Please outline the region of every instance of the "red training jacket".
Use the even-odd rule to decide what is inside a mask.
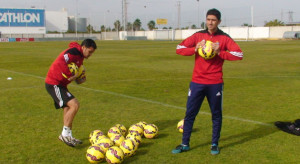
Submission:
[[[72,76],[72,74],[69,69],[68,66],[69,63],[73,62],[79,67],[83,64],[84,56],[83,57],[81,46],[76,42],[72,42],[69,44],[69,48],[65,50],[61,53],[60,54],[52,64],[49,69],[45,82],[48,84],[53,85],[59,85],[67,87],[66,86],[72,81],[70,81],[62,75],[62,73],[66,75],[68,78]]]
[[[225,60],[242,60],[243,56],[243,53],[240,48],[229,35],[223,32],[222,30],[218,29],[217,33],[211,34],[207,31],[209,30],[204,30],[197,32],[184,40],[177,46],[176,53],[180,55],[187,56],[191,56],[195,54],[195,63],[192,78],[192,82],[203,84],[216,84],[223,83],[223,76],[222,67]],[[195,50],[196,44],[203,40],[209,40],[215,43],[219,41],[220,50],[220,54],[211,59],[206,60],[199,55]]]

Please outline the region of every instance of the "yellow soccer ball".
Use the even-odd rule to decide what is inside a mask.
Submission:
[[[100,147],[96,146],[90,146],[87,150],[86,156],[87,160],[91,163],[97,163],[102,162],[105,158],[105,153]]]
[[[105,153],[110,147],[114,146],[113,140],[112,142],[108,137],[104,137],[102,138],[96,143],[94,145],[98,146],[103,149]]]
[[[183,133],[184,119],[183,119],[179,121],[177,125],[177,128],[180,133]]]
[[[108,134],[107,134],[110,139],[113,135],[120,134],[121,134],[121,133],[118,127],[114,126],[112,127],[108,130]]]
[[[134,141],[136,146],[137,146],[142,142],[142,138],[139,134],[135,133],[129,133],[126,137],[126,139],[130,139]]]
[[[118,147],[117,146],[114,146],[110,147],[106,153],[106,161],[110,164],[118,164],[123,162],[124,158],[124,154],[122,150]]]
[[[86,72],[84,65],[81,65],[78,69],[78,78],[82,77],[80,76],[85,76],[85,72]]]
[[[204,46],[199,48],[198,50],[198,54],[206,60],[211,59],[216,55],[213,51],[212,47],[212,43],[214,42],[208,41],[207,40]]]
[[[130,139],[126,139],[121,143],[120,148],[123,152],[125,157],[128,157],[133,155],[136,150],[137,149],[135,144],[134,141],[133,141]]]
[[[100,135],[96,135],[92,137],[91,145],[94,145],[99,143],[102,138],[108,138],[103,134],[104,135],[98,134]]]
[[[145,127],[144,132],[144,136],[147,138],[152,139],[150,138],[155,138],[158,134],[158,127],[156,125],[152,124],[147,124]]]
[[[144,131],[144,127],[148,124],[146,122],[142,121],[141,121],[136,124],[136,125],[140,126]]]
[[[85,69],[85,68],[82,64],[78,69],[78,75],[76,79],[76,83],[80,84],[84,82],[86,78]]]
[[[72,62],[68,64],[68,67],[73,76],[78,73],[78,66],[73,62]]]
[[[105,134],[100,130],[95,130],[91,132],[89,136],[89,140],[92,145],[93,143],[94,136],[95,137],[99,135],[101,136]]]
[[[135,124],[131,126],[130,126],[128,130],[128,133],[136,133],[142,136],[144,132],[144,130],[139,126]]]
[[[122,145],[121,144],[125,139],[125,137],[121,134],[115,134],[117,135],[113,135],[110,139],[113,141],[114,145],[118,146]]]
[[[114,126],[118,127],[122,135],[125,137],[127,130],[125,126],[121,124],[117,124]]]

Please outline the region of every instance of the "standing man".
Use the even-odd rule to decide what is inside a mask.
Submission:
[[[215,155],[219,153],[218,141],[219,141],[222,122],[223,78],[222,67],[225,60],[242,60],[243,56],[243,53],[238,45],[225,33],[218,28],[218,26],[221,22],[221,13],[216,9],[210,9],[206,15],[206,21],[207,29],[197,32],[183,41],[177,46],[176,53],[185,56],[191,56],[195,54],[195,64],[188,94],[187,108],[184,120],[184,128],[182,140],[182,143],[171,151],[175,154],[190,150],[189,143],[195,118],[199,111],[202,103],[205,97],[207,98],[212,115],[212,137],[211,154]],[[198,53],[198,49],[204,47],[207,40],[213,42],[212,47],[213,50],[216,55],[211,59],[203,59]]]
[[[95,42],[91,39],[85,39],[80,45],[76,42],[71,42],[68,49],[64,50],[56,59],[52,64],[49,69],[45,82],[46,89],[53,99],[56,109],[63,108],[63,122],[64,124],[62,132],[59,136],[59,140],[60,140],[69,146],[73,147],[77,145],[82,143],[82,141],[75,139],[72,135],[72,123],[75,116],[79,109],[79,103],[77,99],[68,91],[67,86],[70,83],[74,80],[79,84],[85,82],[86,78],[80,79],[76,79],[78,74],[72,75],[68,67],[68,64],[73,62],[79,67],[83,65],[83,60],[89,58],[94,52],[97,47]]]

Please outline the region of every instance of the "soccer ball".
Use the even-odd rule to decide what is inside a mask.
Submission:
[[[86,156],[87,160],[91,163],[97,163],[102,162],[105,158],[105,153],[100,147],[96,146],[90,146],[87,150]]]
[[[145,127],[144,131],[144,135],[145,137],[150,139],[156,137],[158,134],[158,127],[156,125],[152,124],[147,124]]]
[[[125,136],[127,131],[126,127],[124,125],[120,124],[117,124],[114,126],[118,127],[122,135]]]
[[[139,125],[138,126],[142,127],[143,130],[144,128],[147,124],[146,122],[142,121],[139,122],[135,125]]]
[[[85,68],[82,64],[78,69],[78,75],[76,79],[76,81],[79,85],[80,84],[83,82],[85,81],[82,81],[86,79]]]
[[[123,135],[121,134],[117,134],[115,135],[114,135],[110,138],[116,146],[120,146],[121,144],[125,139]]]
[[[68,67],[73,76],[78,73],[78,66],[73,62],[72,62],[68,64]]]
[[[118,147],[117,146],[113,146],[111,147],[110,147],[106,153],[106,161],[111,164],[117,164],[122,163],[122,162],[124,159],[124,154],[122,150]]]
[[[212,46],[212,42],[210,41],[206,41],[205,45],[204,46],[199,48],[198,50],[198,54],[206,60],[211,59],[216,55],[213,51]]]
[[[121,134],[121,133],[118,127],[114,126],[115,127],[111,127],[108,131],[108,134],[107,134],[110,139],[113,135],[120,134]]]
[[[177,125],[177,128],[180,133],[183,133],[184,119],[183,119],[179,121]]]
[[[86,73],[84,65],[81,65],[78,69],[78,78],[83,78],[80,76],[85,76],[85,71]]]
[[[103,134],[104,135],[98,134],[100,135],[96,135],[92,137],[91,145],[94,145],[99,143],[102,138],[108,138]]]
[[[99,135],[101,136],[105,134],[100,130],[95,130],[91,132],[89,136],[89,140],[92,145],[93,143],[94,136],[95,137]]]
[[[142,136],[144,132],[144,129],[143,129],[139,126],[135,124],[131,126],[130,127],[128,130],[129,133],[136,133]]]
[[[94,145],[98,146],[102,148],[102,151],[103,149],[105,153],[110,147],[114,146],[113,140],[112,142],[108,137],[104,137],[102,138],[96,143]]]
[[[126,139],[130,139],[134,141],[136,146],[137,146],[141,143],[142,139],[142,138],[139,134],[135,133],[129,133],[126,137]]]
[[[127,139],[125,140],[121,143],[120,148],[123,152],[125,157],[128,157],[133,155],[137,148],[137,147],[134,142],[134,141],[131,140],[131,139]]]

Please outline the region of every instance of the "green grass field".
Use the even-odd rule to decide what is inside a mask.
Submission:
[[[220,142],[221,153],[216,156],[210,155],[211,130],[211,120],[210,111],[206,99],[196,119],[191,139],[191,150],[185,153],[175,155],[171,154],[171,150],[181,143],[181,134],[176,129],[177,122],[184,117],[188,88],[192,73],[194,57],[184,57],[175,54],[176,45],[181,41],[97,41],[98,49],[91,58],[85,61],[87,72],[87,82],[81,85],[71,84],[68,89],[79,99],[81,107],[73,123],[73,135],[84,141],[83,145],[73,148],[67,146],[57,139],[62,129],[62,110],[54,109],[53,103],[44,86],[44,80],[50,65],[60,52],[67,48],[68,42],[54,42],[0,43],[0,101],[0,163],[89,163],[84,156],[89,145],[88,136],[92,130],[99,129],[105,132],[116,123],[124,124],[127,128],[131,125],[140,121],[157,124],[159,131],[159,136],[155,139],[144,139],[135,156],[125,159],[123,163],[179,164],[186,163],[196,164],[203,163],[299,163],[300,138],[277,130],[272,124],[276,121],[291,121],[300,118],[300,41],[270,41],[238,42],[244,52],[244,60],[231,62],[226,61],[224,65],[224,98],[223,125]],[[6,78],[13,77],[12,81]]]

